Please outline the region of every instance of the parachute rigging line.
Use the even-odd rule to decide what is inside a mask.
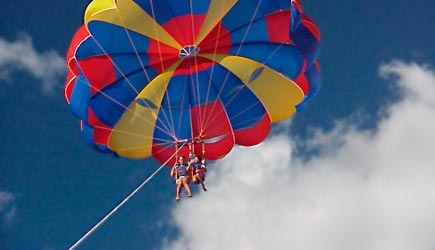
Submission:
[[[133,196],[147,183],[162,169],[163,169],[168,162],[173,158],[171,156],[170,158],[158,168],[151,174],[135,189],[118,204],[96,224],[73,244],[68,250],[74,250],[78,246],[89,236],[100,226],[112,215],[122,206]],[[175,151],[174,155],[176,155],[181,148],[187,144],[187,142],[185,142],[182,146]]]

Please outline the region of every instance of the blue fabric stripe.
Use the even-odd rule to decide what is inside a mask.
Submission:
[[[269,41],[268,34],[267,24],[264,18],[261,18],[256,20],[249,26],[244,26],[240,28],[231,31],[231,39],[234,45],[235,44],[240,44],[241,42],[245,43],[256,42],[265,42]]]
[[[216,93],[220,93],[219,98],[223,98],[230,95],[236,91],[240,88],[245,87],[242,81],[233,74],[219,64],[214,64],[213,68],[209,68],[207,71],[208,79],[212,78],[211,82],[213,86],[212,86]]]
[[[276,12],[282,10],[291,10],[290,0],[265,0],[261,1],[255,0],[246,0],[244,1],[239,1],[222,20],[222,23],[224,27],[232,32],[238,28],[250,25],[251,20],[263,19],[265,15]],[[258,7],[259,3],[261,5]],[[256,9],[258,11],[255,13]]]
[[[85,39],[78,47],[75,53],[75,57],[79,60],[81,60],[98,55],[104,55],[104,53],[101,49],[95,42],[91,37],[89,37]]]
[[[93,149],[100,152],[107,153],[114,153],[113,151],[109,149],[106,145],[99,144],[94,142],[93,137],[94,132],[94,128],[92,126],[85,122],[82,123],[82,128],[81,132],[82,136],[84,139],[86,144],[90,146]]]
[[[291,45],[284,44],[260,43],[254,43],[250,44],[244,44],[237,55],[249,58],[265,65],[283,74],[289,78],[294,79],[299,73],[302,67],[303,61],[303,57],[300,51],[295,47]],[[231,48],[231,54],[236,54],[239,48],[240,47],[236,45]]]
[[[123,78],[104,88],[102,91],[104,94],[98,92],[91,98],[90,105],[93,109],[97,117],[102,121],[108,125],[113,127],[120,118],[124,112],[129,112],[125,110],[135,98],[140,91],[145,87],[148,81],[144,74],[142,70],[128,76],[130,84]],[[131,84],[136,90],[136,91],[129,85]]]
[[[320,51],[320,43],[312,33],[305,26],[301,25],[299,25],[299,26],[296,30],[292,35],[291,37],[295,44],[301,51],[303,53],[307,60],[309,65],[311,65],[316,59],[319,55]]]
[[[162,107],[178,109],[183,108],[189,108],[189,100],[190,98],[188,90],[188,84],[187,76],[182,75],[180,76],[175,76],[171,78],[162,101]]]
[[[174,138],[170,135],[174,134],[177,139],[187,139],[192,137],[191,129],[190,110],[188,106],[181,108],[172,108],[170,109],[161,107],[158,114],[158,118],[155,126],[153,143],[158,144],[166,144],[174,141]]]
[[[192,6],[190,6],[190,0],[169,0],[165,1],[157,0],[152,1],[146,0],[137,0],[136,3],[146,12],[152,17],[156,20],[156,22],[162,25],[174,17],[179,16],[192,14],[204,14],[207,12],[209,1],[199,0],[192,0]]]
[[[86,143],[91,146],[94,146],[95,144],[93,140],[93,127],[87,123],[85,122],[82,123],[81,132],[83,137]]]
[[[191,138],[190,104],[190,98],[188,89],[189,83],[186,76],[174,76],[169,83],[162,101],[161,107],[158,114],[158,118],[156,122],[156,128],[162,128],[160,129],[155,129],[154,138],[154,143],[161,143],[167,141],[173,141],[174,139],[170,134],[174,134],[176,138],[180,139]],[[161,131],[163,130],[171,130],[169,131]]]
[[[225,108],[233,129],[241,129],[250,127],[260,121],[266,111],[261,103],[258,99],[245,85],[240,79],[223,67],[217,64],[213,67],[213,71],[210,67],[207,71],[208,77],[212,79],[211,81],[213,92],[217,93],[221,92],[219,96]]]
[[[107,54],[134,53],[144,54],[147,50],[149,46],[149,38],[137,33],[115,25],[99,21],[92,21],[88,23],[89,32],[92,34],[92,37],[87,38],[80,46],[76,54],[77,59],[81,59],[86,58],[91,56]]]
[[[302,16],[301,18],[301,14],[292,4],[291,11],[291,33],[293,33],[299,26],[301,22]]]
[[[320,91],[321,85],[322,80],[320,72],[316,67],[314,64],[306,70],[305,75],[308,81],[308,82],[310,89],[309,93],[305,96],[303,101],[298,105],[296,107],[297,111],[300,112],[304,110],[306,105],[309,100],[316,96],[319,91]]]
[[[259,122],[262,118],[266,112],[266,111],[262,104],[249,88],[248,89],[246,86],[239,89],[238,91],[226,96],[221,99],[224,105],[232,127],[234,131],[235,130],[243,129],[251,127]]]
[[[89,83],[84,76],[78,76],[75,80],[74,87],[70,97],[70,103],[69,107],[73,114],[80,118],[81,120],[88,121],[88,110],[90,94],[90,88]]]
[[[311,67],[309,67],[305,73],[306,77],[307,77],[310,87],[310,91],[308,95],[308,99],[310,99],[314,96],[320,91],[322,79],[319,69],[313,64]]]
[[[155,69],[149,66],[148,57],[144,53],[140,53],[140,58],[135,54],[112,54],[110,55],[113,62],[114,67],[114,71],[117,79],[124,78],[123,74],[127,76],[131,74],[140,74],[141,71],[144,76],[147,82],[153,79],[153,78],[157,73]],[[147,65],[147,67],[143,69],[140,65]],[[139,62],[142,61],[142,64]]]
[[[210,68],[206,71],[197,72],[199,74],[194,74],[187,77],[190,84],[189,85],[190,102],[192,106],[207,104],[213,102],[217,101],[217,93],[215,89],[210,86],[210,81],[213,81],[213,79],[210,79],[207,71],[212,69]]]

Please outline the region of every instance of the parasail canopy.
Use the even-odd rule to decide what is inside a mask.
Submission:
[[[66,57],[69,72],[65,85],[65,96],[73,113],[80,118],[81,131],[89,145],[102,152],[111,152],[124,157],[137,158],[152,157],[163,163],[177,150],[186,156],[189,151],[208,159],[218,159],[228,154],[235,144],[249,146],[258,144],[267,137],[272,123],[284,120],[302,108],[306,102],[318,92],[321,84],[318,60],[320,40],[319,32],[313,21],[302,12],[300,1],[278,0],[94,0],[88,6],[84,15],[84,23],[74,35]]]

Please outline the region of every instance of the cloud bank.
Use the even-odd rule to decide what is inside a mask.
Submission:
[[[318,155],[306,160],[292,154],[295,143],[284,134],[276,135],[256,147],[235,149],[233,153],[211,167],[206,182],[210,191],[203,192],[189,200],[183,199],[172,211],[173,221],[180,231],[179,238],[165,239],[164,248],[168,250],[209,250],[232,249],[241,250],[286,249],[309,250],[435,250],[435,74],[429,67],[400,61],[395,61],[380,66],[379,75],[403,94],[401,100],[384,109],[385,115],[374,131],[361,131],[349,121],[341,121],[332,132],[319,131],[305,144],[317,149]]]
[[[52,50],[40,53],[34,49],[30,35],[22,34],[16,41],[10,42],[0,37],[0,80],[11,83],[18,83],[22,80],[17,79],[17,72],[26,72],[41,81],[43,93],[48,95],[53,94],[55,89],[61,86],[60,82],[66,73],[66,69],[63,57],[59,56],[57,52]]]
[[[3,224],[7,224],[11,223],[16,214],[16,208],[13,204],[15,197],[12,193],[1,191],[0,192],[0,225]]]

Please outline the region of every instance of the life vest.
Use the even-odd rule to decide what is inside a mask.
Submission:
[[[202,167],[203,164],[199,162],[200,163],[192,163],[192,166],[194,173],[201,173],[205,172],[205,169],[203,168]]]
[[[176,168],[177,176],[179,177],[183,176],[187,176],[188,175],[187,170],[187,165],[183,164],[181,165],[177,165]]]

